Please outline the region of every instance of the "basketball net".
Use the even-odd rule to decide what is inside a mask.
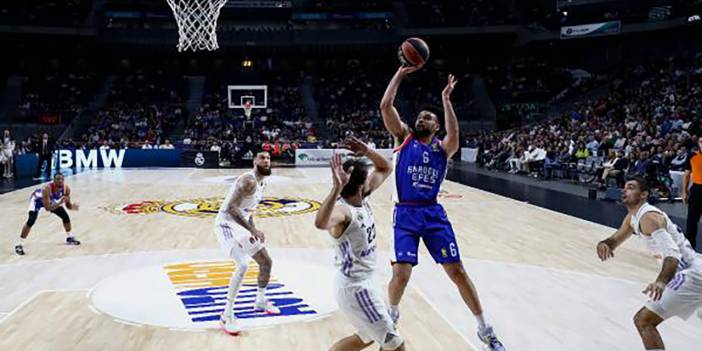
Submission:
[[[250,101],[246,101],[243,106],[244,113],[247,118],[250,118],[252,111],[253,106],[252,105]]]
[[[221,9],[228,0],[167,0],[167,1],[173,12],[178,26],[179,40],[177,47],[179,52],[188,51],[217,50],[218,46],[216,31],[217,21]]]

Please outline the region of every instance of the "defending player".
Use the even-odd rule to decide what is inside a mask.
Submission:
[[[643,240],[650,251],[656,256],[662,258],[662,268],[655,281],[649,284],[642,292],[651,298],[634,316],[634,323],[640,335],[646,350],[664,350],[665,346],[657,329],[658,325],[667,319],[676,316],[686,319],[697,309],[702,307],[702,257],[694,251],[689,242],[678,228],[663,211],[646,202],[650,194],[648,185],[643,178],[637,177],[626,182],[622,194],[622,202],[628,211],[619,229],[610,237],[598,243],[597,253],[602,262],[614,256],[614,250],[633,235]]]
[[[394,137],[399,146],[394,150],[395,154],[396,203],[394,211],[394,239],[395,259],[393,263],[393,277],[389,285],[390,314],[396,322],[399,318],[398,305],[411,275],[412,267],[418,263],[418,247],[420,238],[436,262],[442,265],[444,269],[457,288],[462,298],[474,315],[478,323],[478,337],[491,350],[504,350],[503,346],[496,336],[491,326],[485,322],[482,308],[476,291],[462,264],[453,229],[442,206],[436,202],[441,184],[445,178],[448,161],[459,148],[459,126],[450,98],[456,83],[454,76],[449,74],[447,84],[442,93],[446,136],[441,140],[435,137],[442,127],[436,114],[427,110],[420,111],[416,119],[413,131],[403,122],[393,104],[401,81],[410,73],[418,70],[422,66],[400,67],[390,82],[381,101],[380,107],[385,127]]]
[[[19,241],[15,246],[15,252],[19,255],[25,255],[26,253],[24,249],[25,241],[37,219],[38,215],[42,208],[52,213],[61,218],[66,234],[66,245],[80,245],[80,242],[71,234],[72,226],[70,218],[63,206],[65,204],[67,209],[77,211],[79,207],[77,202],[71,201],[71,189],[65,184],[63,174],[56,172],[52,182],[41,188],[36,189],[30,197],[28,220],[22,229]]]
[[[350,159],[342,164],[339,153],[333,156],[331,164],[333,183],[332,189],[322,204],[315,218],[315,226],[319,229],[327,230],[336,242],[336,263],[338,270],[335,281],[337,303],[356,330],[355,334],[339,340],[331,347],[331,351],[347,351],[364,349],[375,341],[384,350],[404,350],[403,338],[397,332],[388,313],[380,291],[373,281],[376,263],[376,233],[374,219],[367,197],[380,186],[392,171],[390,162],[356,138],[349,138],[342,145],[358,155],[367,156],[372,162],[375,168],[369,175],[366,164],[363,160]]]
[[[219,211],[215,221],[215,232],[224,253],[236,262],[236,270],[230,281],[225,309],[220,320],[222,328],[231,335],[238,335],[241,330],[233,310],[235,300],[247,270],[249,259],[253,258],[259,267],[258,282],[258,292],[255,301],[255,309],[270,314],[279,314],[280,310],[267,300],[265,294],[270,278],[272,261],[264,245],[265,237],[264,233],[255,227],[252,215],[255,209],[263,197],[264,179],[271,174],[271,166],[270,157],[267,152],[259,152],[253,162],[254,166],[252,170],[239,176],[231,187]]]

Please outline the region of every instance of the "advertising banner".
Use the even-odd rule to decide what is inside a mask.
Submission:
[[[185,167],[208,168],[219,168],[219,153],[215,151],[208,151],[188,150],[182,152],[180,163],[180,166]]]
[[[74,150],[63,149],[56,152],[56,159],[59,169],[74,168],[112,168],[135,167],[176,167],[180,165],[181,156],[182,150],[156,150],[124,149]]]
[[[589,37],[620,34],[621,32],[621,21],[609,21],[611,22],[606,22],[572,26],[561,27],[560,35],[561,39],[568,39]]]
[[[295,166],[329,166],[331,158],[335,149],[297,149],[295,156]],[[376,151],[391,161],[393,154],[391,149],[376,149]],[[348,154],[348,151],[339,149],[335,151],[344,154]]]

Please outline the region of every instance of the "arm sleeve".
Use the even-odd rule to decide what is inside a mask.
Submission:
[[[671,257],[675,258],[679,260],[682,258],[679,248],[673,240],[671,234],[667,232],[667,230],[662,228],[650,233],[653,239],[663,258],[667,257]]]

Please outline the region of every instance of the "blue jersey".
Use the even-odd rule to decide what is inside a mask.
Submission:
[[[396,201],[400,203],[435,203],[442,183],[446,175],[448,160],[439,140],[435,138],[428,144],[424,144],[410,135],[395,151],[395,161]]]
[[[30,205],[30,211],[37,211],[41,210],[44,206],[43,201],[43,188],[38,188],[32,193]],[[49,185],[50,189],[50,200],[53,202],[58,202],[64,197],[65,193],[65,186],[59,187],[52,183]]]

